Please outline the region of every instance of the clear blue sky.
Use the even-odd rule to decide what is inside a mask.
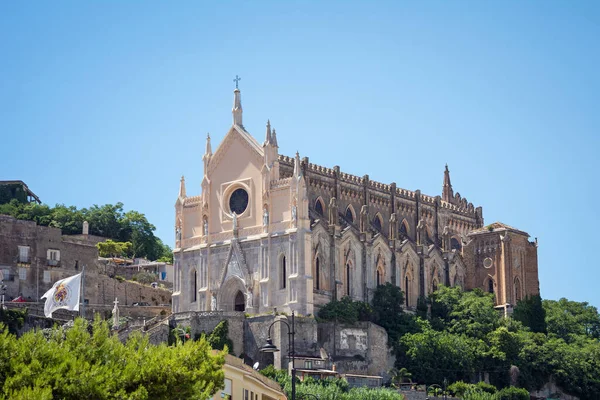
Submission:
[[[245,127],[262,142],[267,117],[277,130],[281,154],[293,155],[295,151],[324,166],[340,165],[344,171],[433,195],[441,194],[444,163],[449,163],[454,189],[476,205],[483,205],[485,222],[503,221],[539,238],[539,266],[542,297],[554,299],[564,297],[600,306],[599,220],[597,203],[599,195],[600,61],[600,1],[438,1],[352,2],[348,1],[138,2],[103,1],[5,2],[0,3],[0,179],[23,179],[46,204],[62,203],[79,207],[118,202],[146,214],[165,243],[173,244],[174,208],[180,176],[185,173],[190,196],[200,194],[205,136],[210,131],[215,148],[231,125],[233,77],[240,74]]]

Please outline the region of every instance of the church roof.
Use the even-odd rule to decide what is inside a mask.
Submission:
[[[529,237],[529,234],[523,231],[517,229],[506,224],[499,222],[495,222],[493,223],[478,229],[472,231],[467,235],[484,234],[482,233],[497,232],[510,231],[516,233]]]

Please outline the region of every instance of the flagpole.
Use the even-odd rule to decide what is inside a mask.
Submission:
[[[85,318],[85,265],[82,266],[81,288],[80,293],[81,291],[81,299],[80,316],[84,318]]]

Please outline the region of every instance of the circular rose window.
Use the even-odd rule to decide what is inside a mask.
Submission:
[[[242,214],[246,210],[248,203],[249,197],[247,192],[244,189],[240,188],[234,191],[231,195],[229,201],[229,205],[231,212],[235,212],[238,215]]]
[[[492,258],[488,258],[490,257],[484,259],[483,264],[485,268],[491,268],[493,264],[493,262]]]

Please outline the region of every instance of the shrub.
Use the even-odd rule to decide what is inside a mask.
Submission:
[[[497,388],[493,385],[480,381],[475,385],[477,389],[478,389],[483,392],[493,394],[497,392]]]
[[[497,400],[529,400],[530,396],[528,391],[526,389],[514,387],[506,387],[499,391],[497,395]]]
[[[458,381],[448,386],[448,389],[453,396],[462,397],[463,397],[466,392],[474,387],[474,385],[466,383],[462,381]]]

